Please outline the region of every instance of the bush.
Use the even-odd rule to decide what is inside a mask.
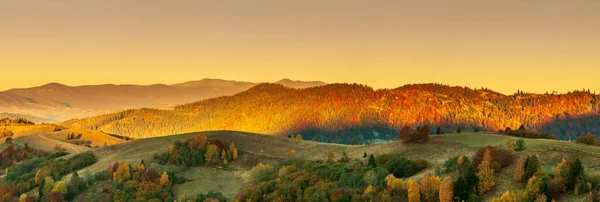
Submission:
[[[598,145],[600,144],[596,136],[595,136],[591,134],[582,134],[577,138],[577,142],[579,143],[591,145]]]
[[[268,180],[272,178],[274,173],[274,169],[271,165],[267,164],[261,164],[259,163],[258,165],[251,169],[250,174],[252,181],[256,183]]]
[[[385,165],[385,166],[389,171],[391,173],[396,177],[399,178],[404,178],[409,177],[417,173],[426,167],[426,162],[422,160],[421,160],[419,165],[415,162],[402,157],[396,156],[391,156]]]
[[[520,139],[516,141],[515,147],[515,151],[521,151],[525,150],[525,141],[522,139]]]

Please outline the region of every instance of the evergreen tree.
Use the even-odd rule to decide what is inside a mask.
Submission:
[[[571,172],[568,178],[567,183],[567,187],[570,191],[571,190],[575,189],[584,184],[585,179],[585,175],[584,168],[579,158],[576,158],[570,170]]]
[[[374,168],[377,167],[377,166],[374,155],[372,154],[371,154],[368,161],[368,167]]]
[[[534,155],[527,158],[527,159],[525,162],[525,173],[523,179],[523,181],[526,181],[530,179],[540,168],[539,160],[538,160],[537,156]]]

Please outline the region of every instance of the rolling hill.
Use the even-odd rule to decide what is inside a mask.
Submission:
[[[367,86],[352,84],[333,84],[303,89],[295,89],[276,84],[262,84],[232,96],[225,96],[177,106],[172,110],[144,109],[130,110],[88,118],[72,120],[62,123],[65,127],[97,130],[137,138],[141,138],[198,131],[215,130],[233,130],[275,135],[302,134],[305,138],[325,142],[349,143],[380,139],[395,139],[398,129],[406,125],[415,127],[424,124],[440,127],[443,132],[450,133],[459,128],[463,131],[495,131],[509,127],[515,129],[522,125],[527,128],[556,134],[561,139],[574,139],[583,132],[597,132],[600,128],[598,120],[599,96],[586,91],[576,91],[565,94],[533,94],[519,93],[512,95],[505,95],[486,89],[473,89],[434,84],[424,84],[408,85],[394,89],[374,90]],[[570,127],[577,118],[587,117],[580,127]]]
[[[149,165],[160,170],[178,170],[178,175],[188,178],[187,182],[175,185],[174,190],[177,199],[193,196],[200,192],[205,193],[211,191],[220,192],[229,198],[236,196],[242,188],[251,183],[248,177],[250,169],[258,162],[276,165],[289,159],[288,150],[295,150],[298,157],[308,160],[327,160],[329,152],[339,158],[346,152],[352,161],[361,161],[364,153],[380,155],[385,154],[399,155],[412,159],[427,159],[430,173],[443,165],[446,160],[459,155],[465,155],[472,159],[478,148],[489,145],[504,145],[506,141],[515,137],[483,133],[473,133],[433,136],[429,142],[424,144],[404,144],[398,141],[381,144],[356,146],[321,143],[312,141],[302,141],[296,139],[233,131],[209,131],[137,140],[92,150],[99,159],[97,163],[79,171],[80,175],[90,175],[104,170],[116,162],[127,162],[133,164],[139,163],[142,159]],[[227,142],[232,141],[236,143],[240,152],[240,159],[228,165],[235,170],[230,171],[217,169],[213,167],[191,167],[187,169],[182,169],[169,165],[158,165],[153,158],[154,153],[166,152],[177,139],[181,141],[201,134],[206,135],[211,138],[218,138]],[[550,166],[559,163],[563,157],[574,158],[580,158],[586,167],[588,173],[594,175],[600,174],[600,148],[584,145],[555,140],[533,139],[525,139],[527,149],[516,156],[537,155],[540,159],[541,164]],[[506,190],[514,191],[523,188],[512,181],[513,167],[506,167],[497,176],[498,186],[485,196],[485,200],[500,196]],[[94,189],[89,189],[83,197],[89,199],[96,197]],[[579,201],[583,196],[566,196],[562,201]],[[419,179],[424,171],[410,178]],[[63,178],[68,180],[70,175]]]
[[[80,129],[67,129],[54,125],[33,125],[29,126],[10,126],[0,127],[0,129],[6,129],[11,131],[15,134],[12,136],[14,143],[22,145],[26,143],[32,147],[48,151],[52,151],[56,145],[59,145],[70,153],[77,153],[90,150],[92,148],[82,145],[78,145],[67,140],[67,135],[72,133],[76,134],[82,134],[82,137],[77,140],[86,141],[91,141],[91,147],[100,147],[118,144],[125,142],[124,140],[100,132]],[[63,128],[59,132],[54,130],[58,128]],[[5,144],[1,145],[0,149],[4,149]],[[1,142],[4,143],[5,139],[0,139]]]
[[[47,120],[63,121],[68,119],[86,117],[109,113],[131,108],[154,107],[168,108],[174,105],[239,93],[259,84],[258,83],[242,82],[213,79],[200,80],[171,85],[158,84],[145,86],[137,85],[99,85],[77,86],[73,87],[57,83],[52,83],[33,88],[15,89],[0,92],[0,112],[28,115],[32,115]],[[284,85],[296,88],[304,88],[325,84],[321,82],[312,82],[292,81],[287,78],[278,82]]]

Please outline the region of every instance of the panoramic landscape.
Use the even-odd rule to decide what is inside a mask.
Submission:
[[[273,0],[220,2],[139,0],[125,1],[55,1],[35,0],[7,2],[0,8],[0,76],[0,202],[114,201],[119,202],[536,202],[600,202],[600,37],[599,1],[578,0],[508,1],[277,1]]]

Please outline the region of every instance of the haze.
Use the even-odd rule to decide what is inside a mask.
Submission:
[[[329,83],[340,82],[362,83],[377,88],[393,88],[404,84],[433,82],[474,87],[487,87],[510,95],[518,90],[541,93],[554,90],[562,92],[587,88],[600,92],[600,84],[597,80],[600,70],[600,29],[599,0],[553,0],[453,1],[438,0],[416,1],[232,1],[162,1],[154,0],[116,1],[32,0],[4,2],[0,10],[0,69],[5,76],[0,80],[0,90],[34,86],[52,82],[76,85],[111,83],[145,84],[162,83],[169,84],[204,78],[216,78],[255,82],[274,81],[284,78],[303,80],[321,80]]]

